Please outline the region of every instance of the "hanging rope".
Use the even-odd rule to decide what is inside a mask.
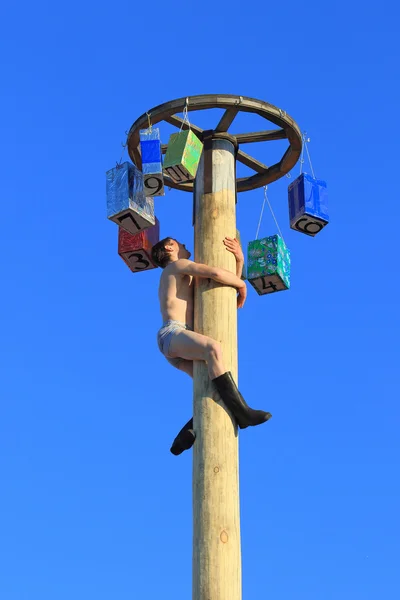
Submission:
[[[304,157],[304,148],[306,151],[307,155],[312,174],[313,178],[316,179],[312,164],[308,147],[308,143],[310,142],[310,138],[307,138],[307,136],[306,132],[303,132],[302,138],[303,142],[301,154],[300,159],[300,175],[301,175],[303,171]]]
[[[302,173],[304,161],[304,150],[305,146],[304,139],[304,133],[303,135],[303,141],[301,153],[300,158],[300,176]]]
[[[313,168],[311,161],[310,154],[308,148],[308,146],[307,141],[305,145],[305,146],[309,162],[313,178],[316,179]]]
[[[264,191],[264,198],[260,215],[257,229],[256,234],[256,239],[258,239],[258,236],[261,223],[264,209],[266,201],[266,192],[267,186],[265,186]]]
[[[267,190],[268,186],[264,186],[264,198],[260,216],[257,229],[256,235],[256,239],[258,239],[259,232],[266,201],[268,204],[269,208],[274,220],[279,233],[284,243],[285,243],[283,236],[276,218],[269,200],[268,197]]]
[[[120,159],[117,163],[117,167],[121,165],[122,164],[122,160],[125,152],[126,146],[126,144],[121,143],[121,144],[123,148]]]
[[[186,99],[185,106],[183,110],[183,120],[181,125],[180,132],[182,131],[184,124],[187,124],[189,130],[191,127],[191,126],[188,115],[188,110],[189,100],[188,96]]]
[[[150,134],[152,131],[151,114],[152,113],[146,112],[146,113],[146,114],[148,118],[148,130],[147,130]]]
[[[125,143],[121,142],[121,145],[123,149],[121,155],[120,159],[116,164],[117,168],[118,167],[122,164],[122,159],[123,157],[128,144],[128,139],[127,141],[128,133],[129,132],[125,131],[126,141]]]

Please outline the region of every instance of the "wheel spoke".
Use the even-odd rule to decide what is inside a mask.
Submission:
[[[215,129],[215,131],[220,133],[225,132],[227,132],[229,128],[239,111],[237,108],[230,108],[226,110]]]
[[[258,187],[264,186],[277,180],[282,176],[280,169],[280,164],[278,163],[268,168],[263,174],[254,175],[250,177],[246,177],[237,179],[237,189],[238,193],[254,189],[253,181],[257,180],[258,182],[257,188]]]
[[[170,115],[172,116],[165,117],[165,119],[164,120],[170,124],[179,128],[186,129],[184,130],[189,129],[189,124],[181,118],[175,115]],[[195,125],[191,124],[190,125],[190,129],[199,136],[202,136],[204,130],[200,128]]]
[[[273,130],[241,134],[236,134],[235,136],[239,144],[278,140],[287,138],[287,134],[284,129],[277,129]]]
[[[249,155],[240,150],[239,150],[237,154],[237,160],[248,167],[252,169],[258,173],[265,173],[268,168],[268,166],[258,161]]]

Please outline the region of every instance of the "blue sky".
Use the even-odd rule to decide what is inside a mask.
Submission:
[[[2,186],[1,252],[0,439],[0,596],[6,600],[95,600],[150,598],[191,598],[191,452],[176,458],[169,453],[170,441],[191,414],[191,381],[167,364],[154,340],[160,323],[156,292],[159,270],[133,275],[117,255],[117,230],[105,214],[105,173],[120,158],[124,133],[144,111],[174,98],[204,93],[232,93],[263,99],[287,111],[311,137],[310,150],[316,175],[328,182],[331,224],[314,240],[288,229],[287,177],[271,186],[268,193],[292,256],[292,288],[287,292],[261,298],[250,287],[246,307],[239,313],[239,387],[249,402],[274,413],[270,423],[240,434],[240,451],[243,599],[300,600],[370,600],[399,597],[399,518],[399,325],[397,155],[399,94],[396,7],[392,4],[289,2],[284,4],[210,2],[194,3],[72,3],[23,2],[3,8],[1,41],[2,94],[0,100]],[[190,195],[173,191],[155,201],[162,235],[173,235],[193,248]],[[244,245],[254,239],[262,200],[262,189],[238,196],[238,223]],[[256,147],[254,154],[265,162],[281,150],[279,143]],[[276,233],[272,217],[265,211],[260,236]],[[216,115],[194,117],[195,124],[216,123]]]

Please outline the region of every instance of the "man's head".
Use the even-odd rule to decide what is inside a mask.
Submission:
[[[164,268],[169,264],[181,258],[188,259],[192,254],[186,249],[185,245],[180,243],[173,238],[167,237],[155,244],[152,249],[152,259],[157,266]]]

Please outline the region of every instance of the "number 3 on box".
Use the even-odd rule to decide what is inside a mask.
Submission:
[[[127,258],[131,267],[132,271],[144,270],[148,268],[150,263],[147,259],[145,259],[141,253],[131,253]],[[141,264],[145,265],[141,267],[138,266],[141,262]],[[132,261],[133,258],[136,258],[136,260]]]

